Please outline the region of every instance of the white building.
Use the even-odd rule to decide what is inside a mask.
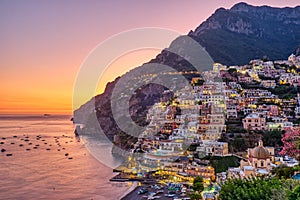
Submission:
[[[210,141],[204,141],[197,147],[196,151],[200,154],[204,155],[221,156],[226,156],[228,153],[228,143],[224,142]]]

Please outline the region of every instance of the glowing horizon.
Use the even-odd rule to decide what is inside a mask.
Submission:
[[[240,1],[232,0],[222,2],[215,0],[205,4],[195,0],[188,3],[181,1],[159,1],[143,2],[131,0],[132,4],[120,1],[116,2],[102,2],[93,0],[89,3],[80,0],[70,1],[43,1],[29,0],[25,2],[14,0],[2,0],[0,4],[0,24],[2,28],[0,35],[1,44],[0,49],[0,82],[0,114],[24,114],[28,113],[41,114],[45,113],[54,114],[72,114],[72,103],[73,87],[79,67],[93,48],[111,36],[120,32],[131,29],[145,27],[158,27],[170,29],[185,34],[194,29],[212,14],[217,9],[221,7],[229,8]],[[118,71],[107,70],[99,83],[95,94],[102,93],[107,82],[112,81],[117,77],[155,57],[159,52],[155,50],[144,50],[123,55],[112,63],[112,69],[118,69]],[[262,2],[257,0],[250,0],[246,3],[253,5],[267,5],[278,7],[294,6],[299,5],[299,1],[293,0],[285,3],[279,0],[271,0]],[[159,3],[160,9],[156,9]]]

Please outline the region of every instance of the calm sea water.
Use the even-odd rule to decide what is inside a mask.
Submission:
[[[0,152],[0,199],[100,199],[118,199],[127,191],[130,186],[126,183],[112,183],[108,180],[114,176],[112,170],[109,166],[117,166],[121,161],[113,157],[110,152],[110,144],[100,141],[96,141],[107,164],[106,166],[91,156],[85,147],[83,140],[79,141],[74,136],[74,127],[70,120],[70,116],[51,116],[47,117],[41,116],[0,116],[0,149],[5,152]]]

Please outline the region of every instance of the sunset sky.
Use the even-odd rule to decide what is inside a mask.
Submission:
[[[145,27],[160,27],[174,30],[180,33],[185,34],[194,29],[214,12],[219,7],[229,8],[239,1],[229,0],[224,1],[216,0],[207,1],[193,0],[189,1],[169,0],[153,0],[149,1],[133,0],[124,1],[120,0],[115,1],[93,0],[45,0],[41,1],[23,0],[0,0],[0,84],[0,114],[19,113],[72,113],[72,99],[73,85],[81,65],[90,52],[100,43],[112,36],[126,30]],[[98,88],[97,93],[102,92],[106,82],[111,81],[117,76],[136,66],[148,61],[156,55],[159,51],[150,49],[127,54],[116,60],[113,64],[119,70],[107,71]],[[281,1],[283,0],[263,1],[245,1],[253,5],[267,5],[281,7],[300,5],[299,0]]]

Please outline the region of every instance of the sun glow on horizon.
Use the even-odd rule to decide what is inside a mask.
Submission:
[[[116,34],[133,29],[147,27],[159,27],[177,31],[181,33],[187,33],[195,28],[221,7],[228,9],[240,1],[234,0],[222,1],[210,1],[206,3],[199,1],[175,1],[171,4],[166,1],[135,1],[131,4],[121,1],[117,2],[105,1],[93,1],[89,3],[82,1],[62,1],[41,1],[30,0],[26,1],[0,1],[0,22],[1,28],[0,39],[1,43],[0,50],[0,114],[21,114],[32,113],[41,114],[45,113],[54,114],[72,114],[74,81],[76,81],[76,74],[84,60],[95,46]],[[130,70],[147,62],[156,56],[161,50],[143,49],[126,54],[113,61],[101,77],[100,77],[94,94],[101,94],[105,89],[106,84]],[[252,5],[259,5],[264,4],[282,7],[299,5],[299,0],[281,1],[277,0],[267,1],[249,0],[245,2]],[[90,99],[84,99],[83,104]],[[158,2],[161,9],[157,9]],[[94,87],[89,96],[94,92]]]
[[[0,114],[45,114],[43,113],[52,114],[72,114],[73,110],[78,108],[72,108],[72,85],[64,83],[60,88],[60,90],[45,90],[43,86],[42,79],[40,83],[42,87],[41,90],[34,91],[34,90],[27,91],[27,90],[21,91],[23,90],[18,91],[19,94],[16,94],[12,96],[9,93],[10,90],[0,87],[5,95],[0,98]],[[130,52],[115,59],[107,68],[99,79],[97,90],[95,91],[95,95],[103,93],[105,89],[107,83],[114,81],[117,77],[122,75],[131,70],[149,61],[154,58],[161,51],[157,49],[151,49],[142,49]],[[6,84],[11,84],[11,88],[17,88],[19,85],[13,85],[10,83]],[[37,85],[37,82],[32,83]],[[86,102],[82,102],[83,104]]]

